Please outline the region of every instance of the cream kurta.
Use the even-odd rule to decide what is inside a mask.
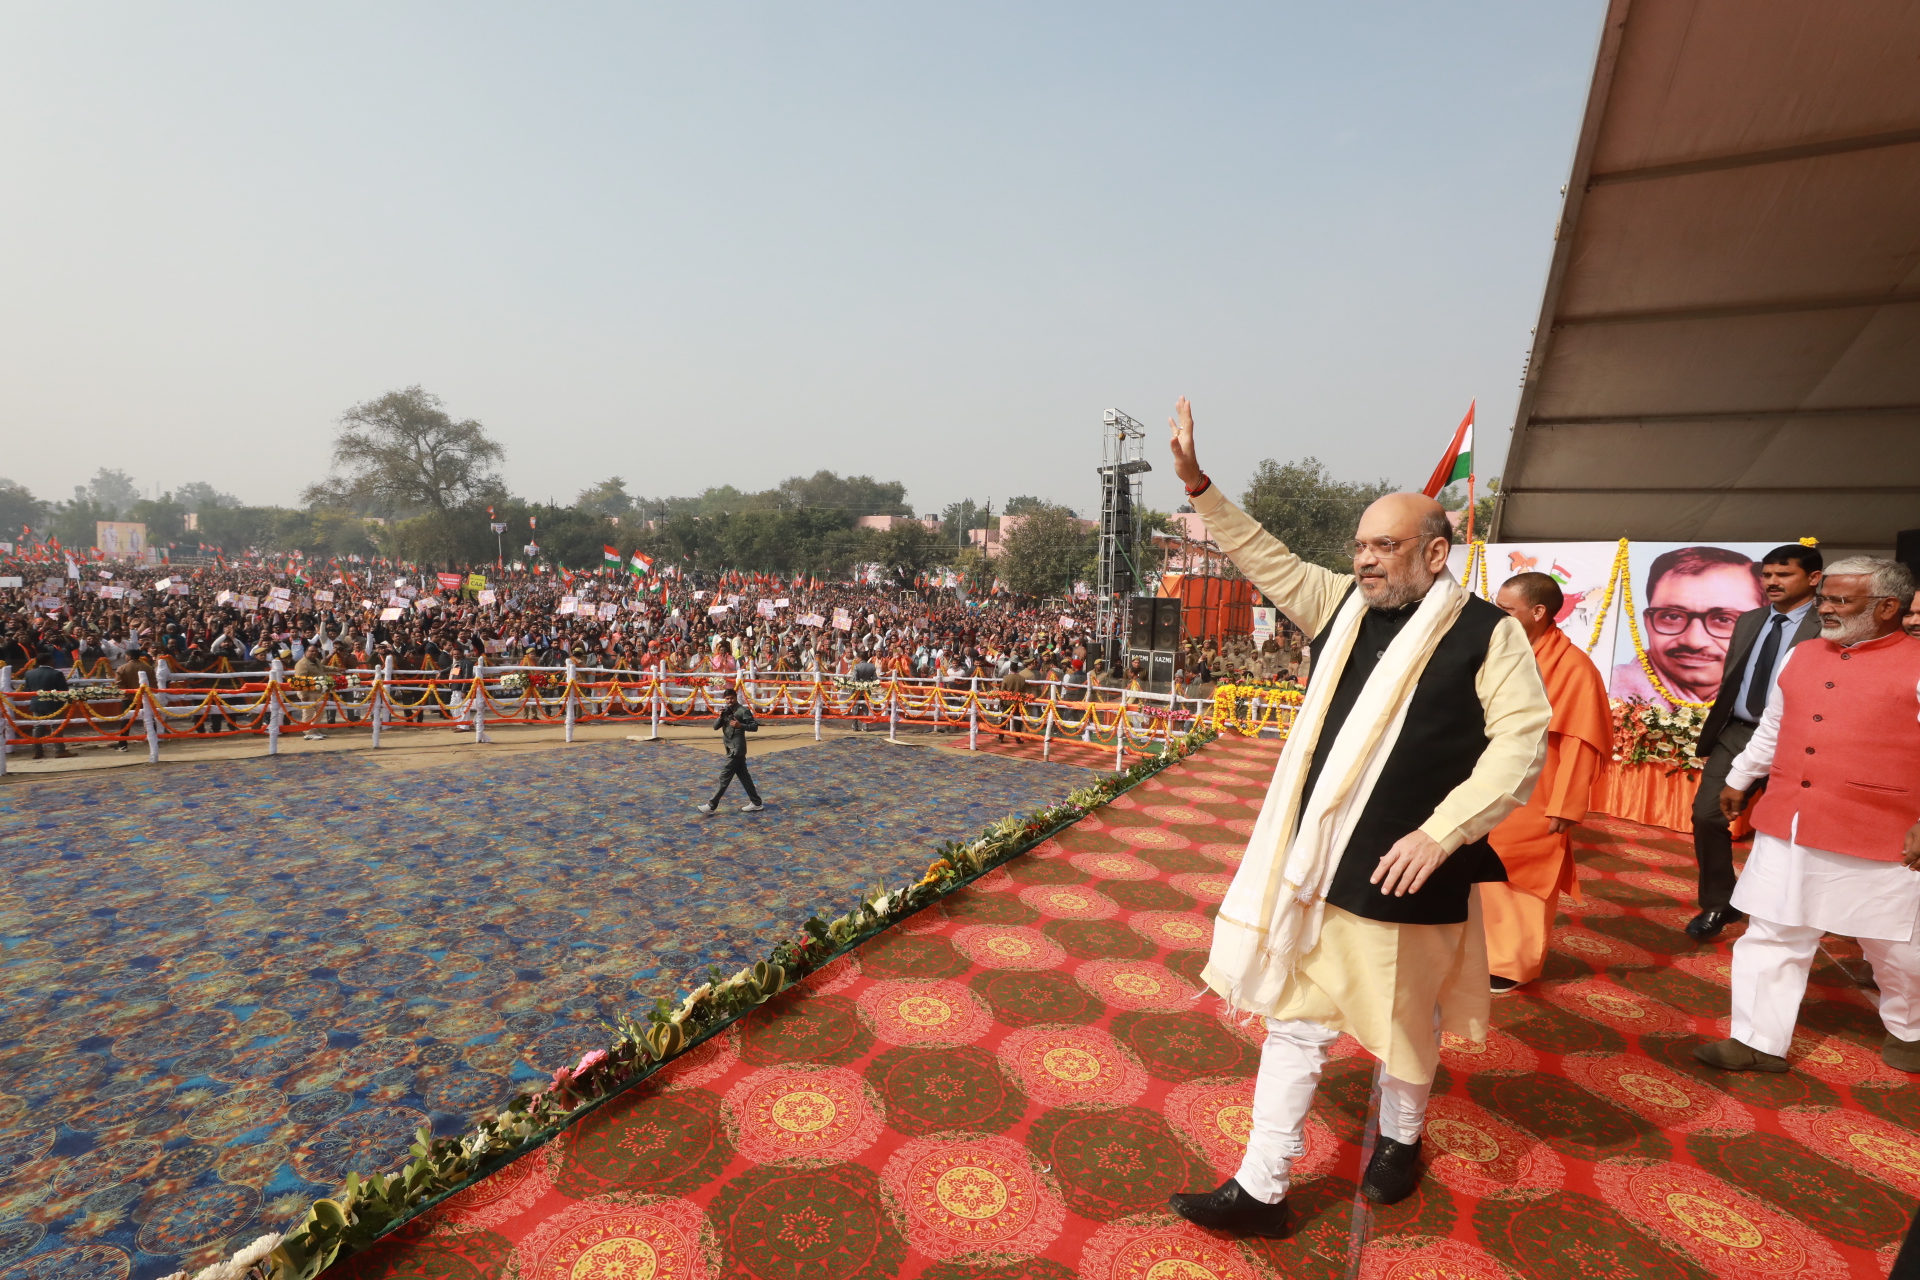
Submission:
[[[1438,925],[1371,921],[1329,905],[1318,942],[1268,1007],[1246,1010],[1275,1018],[1309,1020],[1353,1035],[1394,1077],[1414,1083],[1431,1082],[1439,1060],[1433,1025],[1437,1009],[1440,1029],[1477,1042],[1485,1038],[1490,1002],[1483,926],[1474,894],[1467,922]],[[1449,853],[1482,837],[1527,800],[1544,760],[1550,710],[1530,645],[1518,622],[1508,618],[1495,627],[1475,683],[1490,740],[1469,777],[1450,792],[1420,828]],[[1335,612],[1355,579],[1303,561],[1211,486],[1193,501],[1216,542],[1250,580],[1310,637],[1318,634]],[[1246,860],[1283,858],[1291,833],[1279,833],[1274,847],[1247,849]],[[1316,680],[1338,680],[1339,672],[1315,653]],[[1268,805],[1290,801],[1269,793]]]

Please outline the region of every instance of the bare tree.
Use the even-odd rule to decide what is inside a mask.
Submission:
[[[502,489],[493,467],[504,457],[501,446],[488,438],[476,420],[455,421],[442,407],[442,401],[416,385],[350,408],[341,418],[342,430],[334,441],[333,464],[336,474],[304,491],[302,500],[318,504],[380,508],[391,511],[446,511]]]

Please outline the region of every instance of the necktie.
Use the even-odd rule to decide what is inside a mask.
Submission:
[[[1757,722],[1763,715],[1770,690],[1773,668],[1779,652],[1783,626],[1788,620],[1787,615],[1775,611],[1770,621],[1769,631],[1761,645],[1757,660],[1751,673],[1745,699],[1745,711]]]

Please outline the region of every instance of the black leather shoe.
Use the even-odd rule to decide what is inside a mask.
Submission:
[[[1685,926],[1685,932],[1693,939],[1704,942],[1715,940],[1726,926],[1746,920],[1745,914],[1729,906],[1703,911]]]
[[[1381,1136],[1361,1183],[1361,1192],[1371,1202],[1384,1205],[1394,1204],[1410,1195],[1418,1185],[1421,1177],[1421,1142],[1403,1143]]]
[[[1231,1178],[1215,1190],[1205,1193],[1173,1193],[1168,1202],[1177,1214],[1203,1228],[1224,1231],[1237,1235],[1274,1239],[1285,1238],[1288,1219],[1288,1208],[1285,1200],[1270,1205],[1250,1196],[1235,1179]]]

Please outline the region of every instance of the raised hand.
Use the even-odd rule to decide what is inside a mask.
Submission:
[[[1170,446],[1174,459],[1175,472],[1185,486],[1191,489],[1199,485],[1202,475],[1196,459],[1193,439],[1194,422],[1189,401],[1184,395],[1176,403],[1174,417],[1169,419],[1170,433]]]

